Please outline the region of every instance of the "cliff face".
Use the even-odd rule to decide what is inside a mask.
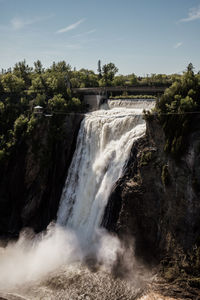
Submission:
[[[189,274],[199,275],[200,259],[200,197],[200,140],[199,119],[194,120],[194,130],[189,137],[189,148],[187,152],[179,161],[175,161],[172,157],[164,152],[165,135],[158,121],[155,119],[147,122],[147,132],[145,137],[138,141],[133,145],[132,152],[124,175],[117,183],[110,197],[105,213],[103,223],[109,230],[118,232],[120,235],[129,234],[135,237],[136,254],[143,257],[149,262],[152,258],[162,262],[162,266],[166,266],[165,271],[167,270],[166,277],[171,280],[181,273],[182,275]]]
[[[17,146],[7,163],[1,166],[0,191],[0,235],[6,235],[10,234],[14,235],[18,233],[22,227],[32,227],[35,231],[39,231],[45,228],[56,216],[59,201],[69,165],[75,149],[76,140],[82,116],[72,114],[68,116],[58,125],[59,120],[45,119],[41,119],[29,138],[23,139]]]

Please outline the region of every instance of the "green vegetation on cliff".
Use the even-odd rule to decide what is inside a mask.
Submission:
[[[54,113],[52,120],[55,124],[59,123],[55,114],[60,113],[79,112],[83,110],[83,107],[80,100],[72,96],[70,87],[71,67],[64,61],[52,64],[51,68],[44,70],[40,61],[34,62],[34,68],[29,67],[26,63],[26,60],[21,62],[17,63],[13,69],[3,70],[0,76],[0,157],[0,161],[7,157],[14,149],[17,143],[21,143],[25,136],[30,135],[36,124],[39,120],[35,118],[33,110],[34,106],[40,105],[44,108],[44,112]],[[58,116],[62,121],[62,115]]]
[[[158,117],[161,124],[165,133],[166,142],[165,145],[165,151],[171,154],[176,158],[180,158],[182,154],[186,151],[188,143],[187,142],[188,134],[192,131],[194,115],[199,114],[200,112],[200,74],[194,74],[194,69],[192,64],[189,64],[186,70],[179,80],[175,81],[165,92],[160,99],[157,100],[156,107],[153,113],[158,114]],[[152,116],[146,113],[146,118],[150,117]]]

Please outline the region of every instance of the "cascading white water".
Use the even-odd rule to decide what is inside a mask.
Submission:
[[[154,98],[150,99],[141,99],[137,98],[139,99],[108,99],[108,103],[107,104],[108,108],[112,109],[113,108],[118,107],[135,108],[139,108],[148,110],[152,108],[155,104],[155,100]]]
[[[122,174],[125,165],[129,155],[133,142],[145,134],[145,122],[142,116],[142,109],[131,108],[115,108],[110,110],[100,110],[87,114],[81,125],[78,137],[76,150],[70,167],[68,176],[64,187],[58,212],[58,223],[74,230],[79,235],[86,245],[95,238],[95,234],[101,222],[106,204],[114,184]],[[150,102],[146,102],[142,101],[142,108],[149,108]]]

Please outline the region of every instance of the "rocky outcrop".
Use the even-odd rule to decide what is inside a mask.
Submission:
[[[112,231],[115,231],[123,236],[129,234],[135,237],[136,256],[142,257],[148,262],[152,261],[162,262],[161,268],[165,269],[165,277],[170,280],[178,276],[192,274],[199,277],[200,257],[200,238],[199,238],[200,226],[200,141],[199,118],[197,116],[193,121],[193,130],[189,137],[189,147],[186,153],[177,161],[172,157],[164,152],[165,136],[163,131],[157,119],[155,117],[151,121],[147,121],[147,132],[145,137],[138,141],[133,146],[132,151],[124,176],[118,181],[108,202],[103,221],[103,225]],[[193,284],[198,286],[200,281]]]
[[[76,139],[80,125],[81,120],[84,116],[76,114],[71,114],[63,119],[59,116],[59,118],[41,118],[31,135],[19,142],[7,163],[1,166],[0,191],[0,235],[17,235],[22,227],[31,227],[37,232],[45,229],[49,222],[55,219],[60,198],[65,179],[67,175],[67,171],[75,149]]]

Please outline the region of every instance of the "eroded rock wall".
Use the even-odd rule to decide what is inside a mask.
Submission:
[[[177,270],[172,270],[178,274],[188,272],[198,273],[200,257],[200,169],[200,138],[199,117],[194,118],[193,130],[189,137],[189,147],[186,153],[178,161],[174,159],[164,151],[165,139],[164,133],[156,117],[147,122],[147,132],[145,137],[138,141],[133,145],[132,152],[124,176],[119,180],[114,188],[109,200],[104,216],[103,223],[109,230],[114,231],[124,236],[131,235],[135,240],[136,254],[149,262],[152,261],[162,262],[172,266],[176,266]],[[169,276],[175,276],[175,274],[169,274]]]
[[[44,118],[39,120],[38,124],[32,133],[30,137],[23,139],[18,145],[8,161],[1,167],[0,188],[0,235],[17,235],[22,227],[31,227],[36,231],[40,231],[46,228],[50,221],[55,219],[62,190],[69,166],[75,149],[76,139],[83,115],[71,114],[61,121],[60,120]]]

